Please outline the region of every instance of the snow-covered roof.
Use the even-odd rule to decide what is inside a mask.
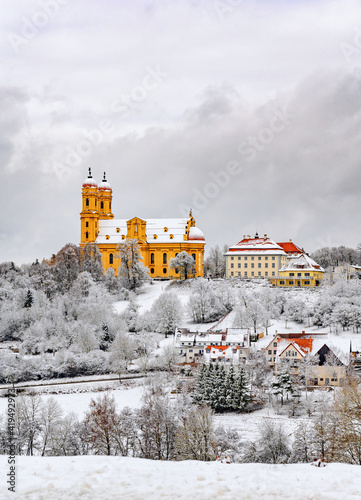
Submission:
[[[85,180],[82,185],[83,189],[85,187],[98,187],[96,182],[94,178],[92,177],[91,168],[89,168],[88,171],[88,176]]]
[[[106,179],[106,173],[104,172],[103,178],[101,183],[100,183],[98,188],[99,190],[108,191],[112,191],[112,189],[109,183]]]
[[[236,252],[251,253],[257,254],[265,252],[272,255],[286,255],[286,253],[281,246],[271,239],[267,237],[262,238],[256,237],[258,238],[245,238],[239,242],[235,245],[229,248],[229,250],[226,255],[231,255]]]
[[[162,243],[182,243],[188,240],[183,237],[186,236],[186,230],[189,219],[185,218],[175,218],[171,219],[146,219],[146,236],[147,242]],[[108,219],[106,220],[99,220],[99,230],[96,242],[97,243],[119,244],[127,234],[127,219]],[[191,239],[192,243],[197,244],[205,244],[204,236],[202,232],[198,230],[203,236],[203,239]],[[193,230],[198,228],[189,228]]]
[[[307,270],[306,269],[317,271],[320,272],[324,272],[324,269],[320,266],[306,254],[304,253],[296,257],[290,259],[285,265],[281,267],[279,271],[298,271],[301,269]]]
[[[193,226],[191,227],[190,227],[188,235],[188,240],[193,240],[191,241],[197,240],[201,240],[205,241],[205,237],[202,231],[198,228],[194,226]]]

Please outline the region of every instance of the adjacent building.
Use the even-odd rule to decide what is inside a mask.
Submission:
[[[279,271],[288,261],[288,257],[301,255],[304,252],[291,241],[284,243],[277,243],[267,236],[261,237],[256,233],[254,237],[244,236],[242,240],[230,248],[226,254],[226,277],[259,278],[270,278],[278,276]]]
[[[270,282],[274,285],[280,287],[312,287],[319,286],[324,276],[324,269],[306,254],[305,253],[291,258],[281,267],[277,276],[270,279]]]
[[[318,286],[323,278],[324,274],[324,270],[314,261],[299,247],[291,241],[277,243],[266,235],[260,238],[257,232],[254,237],[244,236],[242,240],[230,248],[226,254],[226,278],[238,277],[250,279],[259,278],[264,278],[269,279],[274,286],[301,287],[309,287]]]
[[[104,270],[111,268],[117,273],[120,262],[117,249],[118,245],[128,239],[137,239],[143,258],[143,263],[149,270],[150,276],[154,278],[178,278],[179,274],[177,270],[170,268],[169,261],[179,253],[185,251],[193,257],[195,264],[195,276],[204,276],[204,255],[205,237],[201,230],[197,227],[191,211],[188,218],[146,219],[135,217],[128,219],[115,219],[112,210],[112,189],[106,178],[105,172],[102,182],[98,185],[89,168],[89,174],[82,186],[82,210],[80,214],[81,226],[81,239],[80,244],[81,248],[90,243],[96,243],[101,253]]]

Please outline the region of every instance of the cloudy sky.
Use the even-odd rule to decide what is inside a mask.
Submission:
[[[207,237],[207,247],[237,243],[244,234],[265,233],[277,241],[291,239],[310,252],[324,246],[355,246],[360,243],[361,113],[361,4],[359,0],[104,0],[21,0],[3,5],[0,21],[1,78],[0,83],[0,167],[2,171],[1,194],[0,261],[12,260],[19,264],[48,257],[68,242],[78,243],[80,230],[81,186],[90,165],[98,182],[104,169],[113,188],[115,218],[184,217],[192,207],[198,224]]]

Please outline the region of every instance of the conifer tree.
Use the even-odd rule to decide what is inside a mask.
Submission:
[[[289,370],[287,366],[286,366],[278,373],[276,381],[272,384],[273,394],[277,396],[280,395],[281,397],[281,403],[283,406],[284,399],[283,399],[286,394],[288,400],[288,394],[293,394],[294,390],[293,384]]]
[[[28,290],[26,296],[24,304],[24,308],[28,308],[32,307],[33,301],[33,296],[31,290]]]
[[[241,410],[246,408],[249,403],[250,403],[251,399],[249,388],[244,370],[240,368],[238,375],[236,378],[235,388],[234,395],[233,409],[237,410]]]

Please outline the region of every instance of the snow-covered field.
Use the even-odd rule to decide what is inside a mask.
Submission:
[[[18,457],[16,467],[17,484],[15,494],[6,491],[5,475],[8,467],[5,456],[0,456],[0,463],[3,476],[0,494],[1,499],[10,498],[20,500],[95,500],[121,499],[126,500],[188,500],[192,498],[199,500],[256,500],[260,498],[264,500],[348,500],[361,498],[361,467],[343,464],[329,464],[323,468],[314,467],[309,464],[283,465],[255,464],[228,464],[187,461],[181,462],[166,462],[118,457],[90,456],[64,457]]]

